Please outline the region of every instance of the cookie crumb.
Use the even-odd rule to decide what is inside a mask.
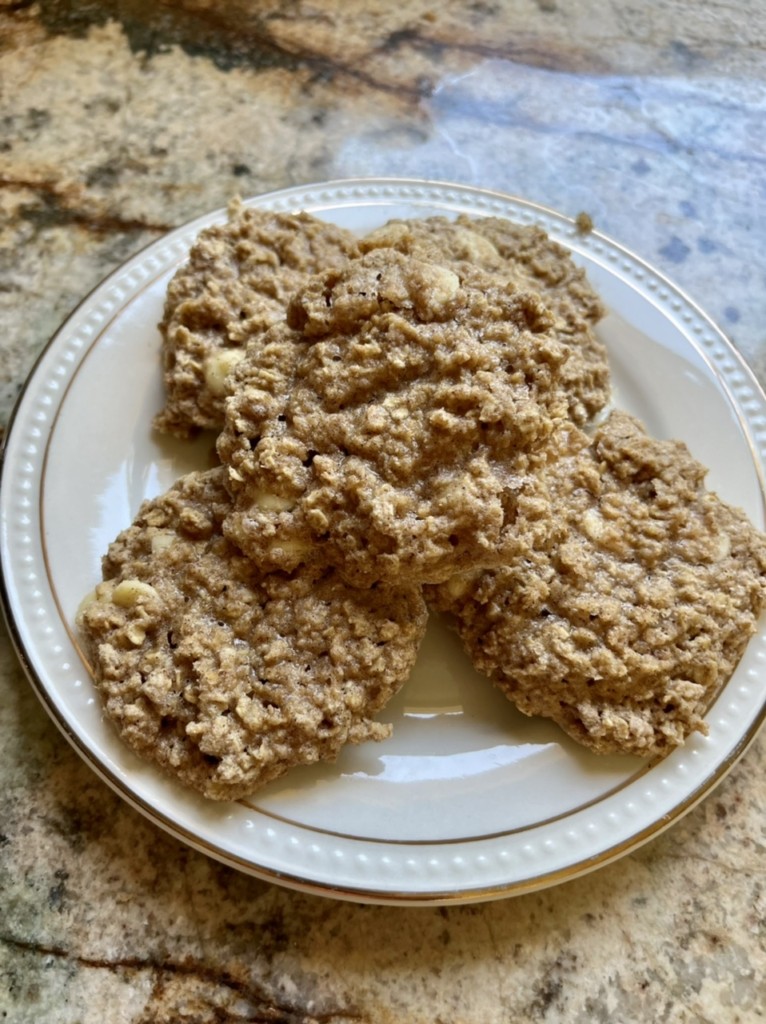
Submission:
[[[579,234],[588,234],[594,230],[594,224],[591,215],[586,212],[582,211],[577,214],[575,221],[576,227]]]

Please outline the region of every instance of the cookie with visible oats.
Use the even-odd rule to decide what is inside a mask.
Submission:
[[[694,731],[707,731],[703,718],[712,700],[734,671],[766,601],[766,540],[741,513],[704,489],[705,470],[680,442],[651,440],[636,419],[616,411],[590,441],[583,433],[571,434],[568,450],[542,474],[552,503],[551,530],[531,538],[526,553],[502,569],[457,580],[430,590],[429,598],[434,607],[450,612],[471,658],[525,714],[550,717],[574,738],[597,752],[626,752],[643,756],[661,755],[681,743]]]
[[[348,257],[358,254],[352,233],[305,213],[289,214],[250,208],[235,200],[229,207],[227,222],[202,230],[192,247],[188,259],[171,280],[166,296],[163,319],[160,324],[166,403],[153,424],[160,431],[184,438],[201,429],[219,429],[223,422],[227,375],[242,355],[248,339],[284,318],[287,303],[293,291],[315,272],[342,264]]]
[[[592,330],[606,311],[589,283],[584,271],[575,265],[568,250],[554,241],[541,229],[495,217],[474,219],[462,214],[455,222],[443,217],[391,221],[360,239],[360,251],[365,252],[382,247],[392,248],[411,256],[459,265],[454,269],[468,280],[472,267],[496,274],[518,289],[536,291],[554,315],[559,339],[569,347],[569,358],[562,372],[563,386],[568,396],[569,414],[575,424],[583,426],[607,406],[611,394],[610,374],[606,350]]]
[[[421,591],[414,587],[351,589],[330,570],[322,574],[263,573],[222,536],[221,523],[230,506],[221,467],[182,478],[167,494],[143,505],[134,523],[111,545],[103,567],[105,579],[78,615],[78,624],[106,713],[125,742],[183,783],[216,800],[240,799],[295,765],[335,759],[344,744],[386,738],[391,728],[373,719],[409,675],[425,627],[426,613]]]
[[[224,526],[226,535],[260,565],[290,570],[299,565],[334,565],[351,584],[363,586],[375,581],[438,582],[467,567],[497,565],[513,547],[516,498],[530,483],[530,464],[567,408],[558,380],[568,352],[554,337],[551,316],[536,296],[505,287],[494,278],[473,276],[467,285],[454,270],[382,248],[313,279],[292,298],[287,321],[253,343],[234,374],[225,427],[217,443],[235,505]]]

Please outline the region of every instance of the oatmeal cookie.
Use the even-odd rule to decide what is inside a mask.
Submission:
[[[78,623],[108,717],[132,749],[187,785],[216,800],[240,799],[295,765],[335,759],[344,744],[386,738],[391,728],[372,720],[410,673],[427,618],[421,592],[416,587],[350,589],[331,570],[321,575],[262,573],[222,536],[221,523],[230,505],[221,467],[182,478],[167,494],[143,505],[133,525],[112,543],[103,565],[104,579],[80,614]]]
[[[498,565],[512,546],[517,495],[530,485],[530,463],[543,447],[558,417],[566,416],[566,400],[557,382],[568,353],[551,332],[552,318],[537,296],[506,288],[492,278],[465,286],[453,270],[381,248],[349,263],[344,268],[314,277],[291,301],[286,325],[278,325],[251,346],[236,370],[218,451],[226,466],[235,509],[225,520],[225,534],[260,565],[291,570],[298,565],[334,565],[351,584],[363,586],[375,581],[438,582],[465,567]]]
[[[470,281],[471,267],[496,274],[518,289],[537,292],[556,318],[557,335],[570,349],[570,356],[562,372],[569,403],[569,415],[576,424],[583,426],[607,406],[611,394],[610,374],[606,349],[592,330],[605,313],[602,303],[590,285],[584,271],[575,265],[568,251],[538,227],[522,225],[497,217],[473,219],[461,214],[454,222],[444,217],[391,221],[362,238],[359,243],[362,253],[385,246],[418,258],[458,263],[457,272]]]
[[[525,554],[502,569],[459,579],[429,591],[432,605],[449,612],[477,668],[488,675],[524,713],[552,718],[574,738],[598,752],[627,752],[643,756],[662,755],[695,731],[705,731],[704,713],[737,665],[766,600],[766,538],[753,528],[741,511],[731,508],[703,488],[705,470],[679,441],[653,441],[634,418],[616,411],[590,441],[583,433],[572,434],[570,450],[544,473],[552,508],[552,530],[532,539]]]
[[[191,249],[188,259],[169,283],[161,325],[166,404],[153,423],[158,430],[185,438],[201,428],[219,429],[222,424],[227,375],[242,355],[248,339],[284,317],[289,295],[313,273],[340,265],[357,251],[352,233],[303,213],[293,215],[249,208],[235,200],[229,207],[228,222],[202,230]]]

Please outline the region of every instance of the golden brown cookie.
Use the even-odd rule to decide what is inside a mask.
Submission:
[[[106,712],[121,736],[136,752],[211,799],[224,800],[242,798],[295,765],[335,759],[344,744],[386,738],[391,728],[372,720],[409,675],[426,623],[425,605],[418,587],[350,589],[331,570],[321,574],[262,573],[221,535],[221,523],[230,506],[221,468],[184,477],[167,494],[143,505],[133,525],[117,537],[104,561],[104,579],[80,614],[78,624]]]
[[[544,445],[557,419],[566,415],[566,398],[557,383],[568,351],[553,337],[551,316],[536,296],[503,287],[494,277],[464,285],[457,272],[382,248],[313,279],[291,301],[287,326],[279,325],[253,343],[234,373],[225,426],[217,445],[235,503],[224,532],[261,566],[291,570],[299,565],[333,565],[350,583],[439,581],[466,567],[497,565],[514,545],[514,511],[519,493],[529,486],[529,461]]]
[[[502,218],[472,218],[462,215],[454,221],[441,217],[391,221],[362,238],[359,243],[362,253],[386,246],[414,257],[458,264],[457,271],[466,280],[470,279],[471,267],[496,274],[521,291],[536,291],[555,317],[558,338],[570,348],[570,356],[562,372],[562,382],[568,396],[569,415],[576,424],[583,426],[606,407],[610,399],[611,387],[607,352],[592,330],[606,311],[589,283],[584,271],[575,265],[568,250],[554,241],[541,228],[517,224]]]
[[[160,431],[185,438],[200,428],[218,429],[222,426],[227,376],[242,354],[247,341],[284,317],[287,303],[294,290],[315,272],[340,265],[357,251],[352,233],[302,212],[294,215],[249,208],[237,201],[230,204],[227,223],[202,230],[190,251],[189,258],[171,280],[167,292],[161,328],[166,405],[153,424]]]
[[[550,717],[579,741],[598,752],[627,752],[644,756],[662,755],[696,730],[705,732],[704,716],[712,700],[735,669],[766,601],[766,538],[753,528],[741,511],[731,508],[703,488],[705,470],[679,441],[653,441],[629,415],[615,411],[590,442],[584,434],[571,432],[567,450],[543,475],[552,506],[551,530],[530,534],[526,554],[499,570],[451,581],[428,592],[432,605],[450,613],[473,661],[526,714]]]

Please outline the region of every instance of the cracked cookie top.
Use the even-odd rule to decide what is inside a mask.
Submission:
[[[530,479],[530,465],[567,407],[559,380],[568,352],[552,332],[553,319],[537,296],[506,287],[495,278],[473,272],[467,284],[454,269],[381,248],[313,279],[292,298],[286,322],[253,342],[236,370],[218,447],[235,505],[225,522],[225,534],[260,565],[290,570],[299,565],[334,565],[349,582],[363,586],[375,581],[437,582],[468,566],[499,564],[512,544],[515,498]]]
[[[367,252],[379,248],[392,248],[411,256],[454,264],[463,278],[469,280],[473,269],[498,275],[504,283],[519,290],[537,292],[556,319],[557,338],[569,347],[569,357],[562,371],[562,384],[567,395],[570,417],[579,427],[584,425],[606,407],[610,399],[611,387],[607,352],[592,330],[605,313],[603,305],[588,281],[584,271],[574,263],[569,251],[536,226],[522,225],[500,218],[472,218],[462,215],[453,221],[441,216],[422,219],[392,220],[359,241],[360,251]]]

